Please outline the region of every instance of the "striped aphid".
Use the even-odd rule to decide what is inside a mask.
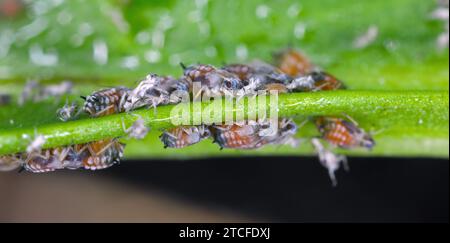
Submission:
[[[164,148],[181,148],[185,147],[190,146],[210,137],[211,133],[208,126],[202,125],[197,126],[181,126],[173,128],[167,129],[160,137],[160,139],[164,145]]]

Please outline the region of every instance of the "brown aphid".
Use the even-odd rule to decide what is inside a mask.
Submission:
[[[198,126],[182,126],[169,129],[163,132],[164,133],[160,136],[160,140],[164,143],[164,148],[183,148],[197,143],[205,139],[210,137],[211,133],[208,127],[204,125]]]
[[[243,125],[233,124],[231,125],[220,125],[212,126],[211,131],[213,136],[214,142],[218,144],[222,150],[224,148],[241,149],[254,149],[262,147],[265,143],[258,134],[259,130],[259,125]]]
[[[225,65],[222,69],[234,74],[239,77],[240,80],[245,81],[250,79],[255,73],[255,69],[252,67],[248,65],[244,64],[227,64],[229,65]]]
[[[81,160],[82,162],[82,166],[86,169],[92,170],[96,170],[108,168],[116,164],[120,163],[120,159],[122,158],[125,145],[121,143],[116,139],[107,139],[80,145],[75,145],[74,150]]]
[[[313,80],[314,80],[314,84],[315,90],[335,90],[345,88],[345,87],[341,81],[332,75],[326,72],[320,71],[316,71],[318,72],[313,72],[310,74]]]
[[[352,121],[345,120],[341,118],[331,117],[318,117],[315,121],[316,125],[318,129],[321,134],[321,137],[327,141],[331,144],[340,148],[349,149],[357,147],[364,147],[368,149],[372,149],[375,144],[375,142],[370,134],[361,129],[356,122],[349,118]]]
[[[86,100],[84,105],[83,110],[93,117],[97,117],[109,115],[117,113],[124,112],[124,108],[123,106],[126,99],[129,93],[129,89],[122,87],[116,87],[114,88],[106,89],[95,92],[87,97],[81,97]]]
[[[20,155],[14,154],[16,155],[8,155],[0,156],[0,171],[3,172],[11,171],[16,169],[20,167],[24,163]]]
[[[292,48],[288,48],[274,54],[275,64],[282,72],[292,77],[306,75],[310,73],[314,70],[314,66],[306,56],[299,51]]]

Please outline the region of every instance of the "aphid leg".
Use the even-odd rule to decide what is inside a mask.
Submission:
[[[131,129],[130,131],[131,127],[127,129],[124,121],[123,116],[121,119],[122,125],[121,123],[124,132],[127,134],[131,131]]]
[[[327,86],[328,84],[325,83],[319,86],[315,87],[314,87],[312,91],[315,91],[313,92],[317,91],[321,91],[323,87]]]
[[[110,105],[108,106],[102,110],[98,112],[95,114],[93,115],[98,116],[99,116],[104,113],[108,111],[109,110],[114,107],[114,105]]]
[[[340,161],[342,162],[344,170],[347,172],[351,171],[350,170],[349,164],[346,156],[340,155],[339,158]]]
[[[356,121],[356,119],[355,121],[352,117],[345,113],[342,113],[343,117],[344,116],[349,120],[356,126],[360,126],[359,125]]]
[[[338,183],[335,175],[335,171],[332,169],[328,168],[328,173],[333,187],[336,187]]]
[[[182,130],[184,132],[188,135],[191,135],[192,134],[192,130],[188,128],[183,127]]]

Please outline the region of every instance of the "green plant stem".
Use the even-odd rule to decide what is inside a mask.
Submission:
[[[448,145],[449,127],[449,96],[448,91],[404,91],[400,92],[378,91],[332,91],[334,92],[295,93],[280,95],[278,102],[278,116],[283,117],[292,117],[298,120],[303,120],[307,117],[324,115],[331,116],[340,116],[345,113],[357,120],[362,127],[369,130],[379,132],[386,136],[401,138],[406,137],[446,140]],[[0,155],[21,152],[25,150],[30,141],[35,135],[35,131],[47,138],[44,148],[49,148],[89,142],[107,138],[120,137],[126,135],[122,126],[122,120],[128,128],[139,115],[145,120],[146,125],[155,130],[172,126],[170,113],[174,105],[158,107],[156,113],[151,109],[142,109],[131,112],[96,118],[88,118],[64,123],[60,122],[47,124],[37,127],[19,128],[0,131]],[[439,151],[440,156],[448,156],[448,151]],[[202,103],[203,111],[209,103]],[[247,103],[244,110],[248,110]],[[212,120],[217,123],[221,120]]]

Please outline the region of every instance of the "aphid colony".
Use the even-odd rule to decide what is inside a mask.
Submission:
[[[77,169],[82,168],[91,170],[95,170],[107,168],[119,162],[123,154],[124,145],[120,143],[117,139],[107,139],[88,143],[50,149],[42,149],[39,147],[30,147],[26,153],[22,153],[6,156],[0,156],[0,171],[10,171],[21,167],[28,171],[36,173],[49,172],[61,169]]]
[[[302,53],[294,49],[288,48],[274,55],[274,65],[257,60],[247,64],[228,64],[219,68],[206,64],[187,65],[181,64],[183,75],[179,78],[150,74],[133,89],[117,87],[97,91],[86,97],[82,97],[85,101],[84,106],[78,112],[75,103],[67,104],[56,112],[62,121],[68,121],[84,111],[92,117],[96,117],[131,111],[143,107],[154,108],[160,105],[175,104],[182,101],[177,92],[186,92],[194,98],[201,96],[220,96],[227,95],[236,98],[253,95],[262,90],[268,91],[275,90],[282,93],[295,92],[311,92],[341,89],[345,87],[340,80],[317,67]],[[168,129],[159,137],[165,148],[181,148],[192,145],[210,137],[220,148],[239,149],[256,149],[269,144],[283,144],[298,145],[299,140],[294,138],[299,127],[292,120],[283,118],[278,121],[278,130],[271,133],[269,121],[250,121],[246,124],[182,126]],[[12,168],[11,164],[21,162],[26,170],[34,172],[45,172],[63,168],[74,169],[78,168],[95,169],[106,168],[118,162],[122,156],[124,145],[119,143],[116,138],[61,148],[42,150],[38,146],[25,154],[0,158],[0,168]],[[332,183],[336,184],[334,173],[343,162],[346,167],[346,157],[335,154],[325,147],[320,140],[327,142],[332,147],[350,149],[361,147],[371,149],[375,144],[370,134],[361,129],[354,120],[347,116],[345,117],[313,117],[320,136],[312,139],[311,143],[318,155],[322,165],[328,169]],[[145,125],[143,119],[139,118],[127,129],[123,122],[123,129],[129,137],[141,139],[150,131]],[[69,86],[65,83],[40,90],[40,94],[57,95],[63,91],[67,91]],[[36,84],[32,82],[25,87],[22,97],[31,97]],[[193,83],[200,84],[200,91],[193,93]]]
[[[119,142],[118,139],[107,139],[86,143],[48,149],[42,149],[47,140],[43,135],[39,135],[35,131],[35,136],[30,142],[25,153],[20,153],[8,156],[0,156],[0,171],[6,171],[13,170],[20,167],[30,172],[38,173],[49,172],[61,169],[77,169],[82,168],[92,170],[104,169],[120,162],[125,145]],[[124,93],[119,89],[115,88],[107,91],[98,92],[86,98],[86,104],[83,110],[93,117],[103,116],[119,112],[114,104],[118,102]],[[74,102],[71,106],[67,104],[56,112],[61,120],[66,121],[72,118],[77,108]],[[29,86],[25,86],[25,91],[32,90]]]

